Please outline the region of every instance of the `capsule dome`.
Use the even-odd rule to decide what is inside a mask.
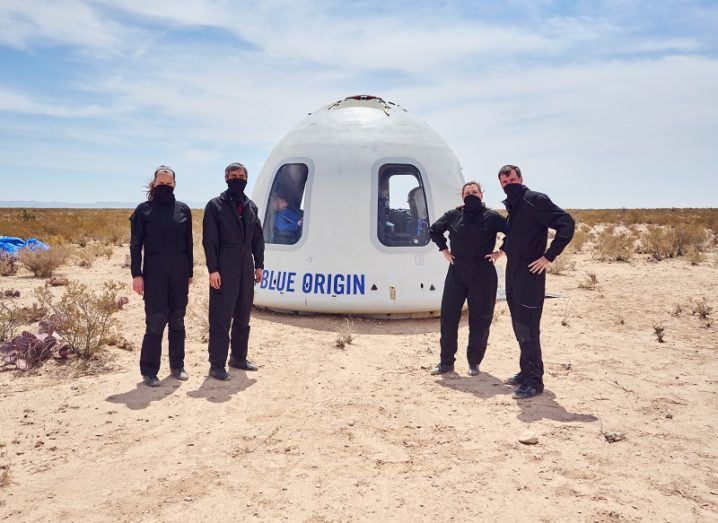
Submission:
[[[266,247],[264,281],[256,288],[255,305],[290,312],[338,313],[388,317],[416,317],[438,315],[447,263],[429,239],[429,225],[446,211],[457,205],[463,180],[459,161],[444,140],[424,121],[395,104],[374,96],[351,96],[316,110],[282,139],[270,154],[259,175],[252,194],[262,220]]]

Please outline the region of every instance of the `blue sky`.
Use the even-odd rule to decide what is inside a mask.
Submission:
[[[649,207],[718,206],[718,2],[660,1],[357,2],[291,1],[236,2],[213,0],[160,1],[126,0],[1,0],[0,17],[0,200],[138,201],[154,167],[165,162],[177,170],[179,199],[203,202],[223,189],[222,168],[231,161],[243,161],[250,169],[250,186],[274,145],[311,110],[352,94],[375,94],[395,102],[423,118],[442,135],[459,157],[466,177],[486,182],[488,204],[497,205],[501,197],[494,173],[506,162],[521,165],[528,186],[547,193],[564,207]]]

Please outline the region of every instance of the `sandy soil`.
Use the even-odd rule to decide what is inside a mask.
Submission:
[[[543,323],[546,392],[533,400],[516,401],[501,380],[517,370],[518,348],[511,332],[506,303],[499,303],[481,376],[470,378],[461,353],[456,374],[432,378],[427,370],[438,361],[438,320],[350,322],[354,342],[342,350],[335,347],[336,339],[347,326],[344,318],[288,316],[255,311],[249,357],[262,366],[257,373],[232,372],[232,381],[221,383],[207,378],[206,347],[198,321],[188,318],[187,383],[170,378],[165,357],[158,390],[141,385],[137,352],[108,349],[104,371],[77,377],[78,367],[50,361],[31,375],[0,371],[0,458],[10,471],[5,485],[0,486],[0,521],[225,521],[250,520],[333,521],[488,521],[718,521],[718,338],[715,325],[706,329],[690,311],[690,301],[702,297],[718,308],[718,270],[715,253],[697,268],[682,260],[605,264],[578,254],[576,270],[562,276],[550,276],[548,288],[567,298],[547,300]],[[96,285],[109,278],[129,281],[128,270],[120,268],[125,252],[119,248],[111,260],[100,260],[90,269],[63,267],[60,274]],[[143,329],[142,299],[134,295],[120,317],[127,337],[139,345]],[[18,302],[31,303],[31,289],[43,283],[23,273],[0,280],[0,289],[15,287],[24,292]],[[206,274],[199,269],[191,300],[197,302],[206,291]],[[577,288],[589,270],[596,273],[600,286],[594,291]],[[517,441],[525,430],[536,432],[538,444],[530,447]],[[652,329],[655,323],[665,325],[665,343],[658,343]],[[605,433],[623,432],[627,439],[608,444]],[[459,343],[465,343],[467,331],[464,318]],[[674,304],[681,304],[684,312],[673,317]]]

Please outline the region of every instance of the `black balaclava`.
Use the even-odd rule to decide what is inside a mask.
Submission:
[[[234,199],[243,199],[244,195],[244,191],[246,187],[247,183],[247,179],[238,178],[235,178],[227,180],[228,191],[231,198]]]
[[[464,199],[464,212],[471,214],[475,214],[481,212],[484,206],[482,201],[477,195],[473,194],[468,194]]]
[[[174,187],[167,185],[159,185],[153,188],[153,197],[158,203],[167,205],[175,202],[174,193]]]
[[[507,202],[509,207],[513,207],[517,204],[520,199],[526,188],[523,184],[515,183],[504,185],[503,189],[507,197]]]
[[[503,190],[509,198],[518,197],[525,187],[521,184],[517,183],[512,183],[504,186]]]

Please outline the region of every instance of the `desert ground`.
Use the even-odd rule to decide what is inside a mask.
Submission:
[[[714,312],[704,320],[692,312],[699,301],[714,309],[718,304],[718,256],[714,245],[695,266],[681,257],[654,261],[641,254],[627,262],[598,262],[586,251],[573,254],[574,269],[548,276],[548,290],[563,297],[546,301],[542,326],[546,391],[530,400],[514,400],[503,379],[517,371],[518,354],[506,303],[499,300],[481,375],[469,378],[464,354],[458,354],[456,373],[434,378],[428,371],[439,359],[438,319],[389,321],[329,316],[297,316],[254,310],[249,357],[261,366],[259,372],[232,371],[229,383],[210,379],[201,317],[189,313],[186,364],[190,380],[181,383],[170,376],[165,356],[159,389],[143,386],[137,365],[144,324],[143,299],[130,293],[130,271],[122,267],[128,248],[115,246],[109,259],[100,257],[88,268],[66,263],[55,273],[97,288],[109,279],[124,282],[129,302],[117,315],[123,335],[136,346],[133,351],[107,347],[90,362],[50,359],[37,369],[21,372],[8,365],[0,369],[0,520],[15,521],[601,521],[718,521],[718,339]],[[18,289],[20,298],[4,298],[4,303],[32,304],[33,289],[45,283],[22,268],[14,275],[0,278],[0,290]],[[200,307],[207,292],[206,269],[197,266],[190,302]],[[518,438],[528,430],[539,438],[536,445],[521,444]],[[595,289],[581,287],[589,272],[596,275]],[[459,332],[461,346],[467,342],[466,317]],[[351,342],[338,349],[336,339],[350,335]],[[655,327],[663,327],[664,341],[659,343]]]

